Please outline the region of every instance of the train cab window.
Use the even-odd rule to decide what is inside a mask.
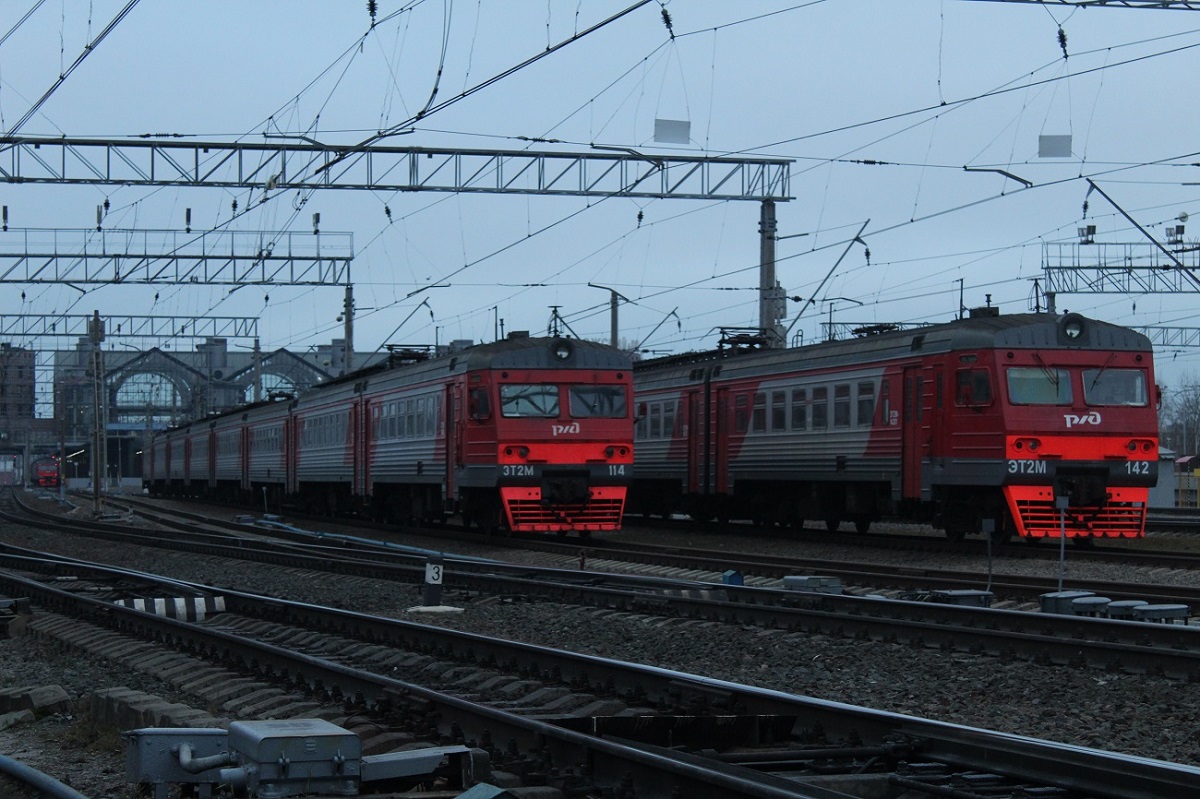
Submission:
[[[501,384],[500,389],[500,408],[502,416],[512,418],[557,418],[559,414],[559,395],[558,386],[553,384]]]
[[[771,395],[770,418],[770,428],[772,432],[780,432],[786,430],[786,391],[773,391]]]
[[[839,384],[834,386],[834,427],[849,427],[851,424],[851,393],[849,384]]]
[[[469,412],[470,418],[476,420],[484,420],[490,417],[490,400],[487,388],[480,387],[471,389],[468,396]]]
[[[804,389],[793,389],[791,393],[791,429],[794,431],[805,431],[807,428],[808,414],[807,391]]]
[[[813,400],[811,418],[812,428],[814,431],[819,430],[824,430],[828,428],[828,389],[825,387],[813,388],[812,396]]]
[[[735,432],[742,433],[747,432],[749,425],[749,399],[747,394],[740,394],[736,396],[734,404],[734,426]]]
[[[955,404],[959,406],[975,407],[991,405],[992,401],[992,392],[989,372],[985,369],[959,369],[956,374],[956,391]]]
[[[751,431],[758,433],[766,432],[766,397],[765,393],[759,392],[754,395],[754,401],[751,419]]]
[[[627,415],[627,398],[626,387],[622,385],[571,385],[569,389],[569,413],[572,418],[621,418]]]
[[[1083,369],[1083,383],[1085,403],[1090,406],[1111,406],[1144,407],[1149,403],[1146,379],[1143,371],[1136,369],[1098,369]]]
[[[873,421],[875,404],[874,385],[870,382],[859,382],[857,388],[857,425],[861,427],[870,427]]]
[[[1067,405],[1072,403],[1072,391],[1069,371],[1065,369],[1054,369],[1046,367],[1010,367],[1006,375],[1010,402],[1016,405]]]

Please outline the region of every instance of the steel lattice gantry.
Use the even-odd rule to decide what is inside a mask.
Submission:
[[[1157,245],[1149,243],[1068,243],[1048,242],[1043,245],[1043,267],[1047,293],[1196,293],[1200,288],[1200,252],[1193,245],[1168,253]]]
[[[353,246],[353,234],[342,232],[321,233],[216,230],[191,233],[174,230],[102,230],[10,229],[0,233],[0,283],[132,283],[248,285],[280,284],[295,285],[349,285]]]
[[[617,152],[575,153],[327,145],[316,143],[232,143],[24,137],[0,137],[0,178],[11,183],[98,184],[259,188],[268,191],[290,189],[353,189],[661,198],[788,201],[790,160],[644,155],[621,147]]]
[[[1156,326],[1133,327],[1131,328],[1147,336],[1155,346],[1170,348],[1195,347],[1200,346],[1200,328],[1190,327]]]
[[[253,317],[196,317],[161,315],[103,315],[106,338],[142,339],[217,338],[252,339],[258,338],[258,319]],[[92,316],[79,314],[39,315],[28,314],[16,315],[0,315],[0,339],[57,337],[79,338],[88,336]]]

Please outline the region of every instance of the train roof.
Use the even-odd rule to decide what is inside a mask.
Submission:
[[[326,398],[339,387],[356,392],[370,381],[382,379],[393,374],[419,380],[432,373],[439,375],[489,369],[512,369],[631,370],[632,362],[629,354],[605,344],[585,340],[560,337],[534,337],[510,334],[509,338],[463,348],[444,355],[433,357],[422,351],[402,350],[394,352],[384,361],[328,380],[297,396],[288,396],[240,406],[222,412],[179,424],[170,430],[181,430],[197,424],[213,423],[225,418],[274,405],[285,407],[291,404]]]
[[[940,324],[874,333],[850,339],[823,342],[793,348],[760,350],[730,349],[688,353],[639,362],[634,367],[635,375],[721,362],[723,366],[779,364],[795,365],[800,361],[811,367],[849,365],[865,360],[875,361],[963,350],[996,349],[1059,349],[1152,352],[1152,344],[1146,336],[1133,330],[1077,314],[1025,314],[1003,315],[988,313]],[[1068,335],[1068,328],[1078,335]]]
[[[555,337],[517,337],[471,347],[459,354],[466,369],[564,368],[573,369],[629,369],[632,363],[630,354],[604,344],[584,340]]]

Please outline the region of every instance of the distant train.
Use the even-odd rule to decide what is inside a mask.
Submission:
[[[272,510],[288,505],[323,514],[355,513],[380,520],[440,520],[452,513],[485,530],[587,534],[620,529],[633,459],[632,373],[630,356],[606,345],[562,338],[535,338],[515,332],[506,339],[431,358],[419,352],[394,353],[387,363],[345,376],[295,398],[259,404],[170,430],[153,438],[146,486],[152,494],[205,496],[263,502]]]
[[[877,519],[900,518],[931,523],[953,540],[987,530],[997,541],[1013,537],[1135,538],[1144,534],[1149,491],[1158,475],[1157,395],[1150,340],[1137,332],[1078,315],[1027,314],[1002,316],[991,306],[953,322],[786,349],[725,350],[662,358],[636,364],[634,378],[637,415],[635,477],[630,493],[630,512],[649,514],[687,513],[700,518],[741,518],[798,527],[812,519],[835,531],[844,520],[865,533]]]
[[[30,479],[34,486],[44,488],[58,488],[61,480],[60,461],[52,456],[35,459],[31,465]]]

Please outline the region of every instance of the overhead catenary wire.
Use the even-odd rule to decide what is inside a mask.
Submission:
[[[95,38],[85,46],[70,67],[63,71],[48,89],[18,121],[6,131],[6,135],[11,136],[20,130],[41,108],[67,79],[133,9],[141,0],[130,0]]]

